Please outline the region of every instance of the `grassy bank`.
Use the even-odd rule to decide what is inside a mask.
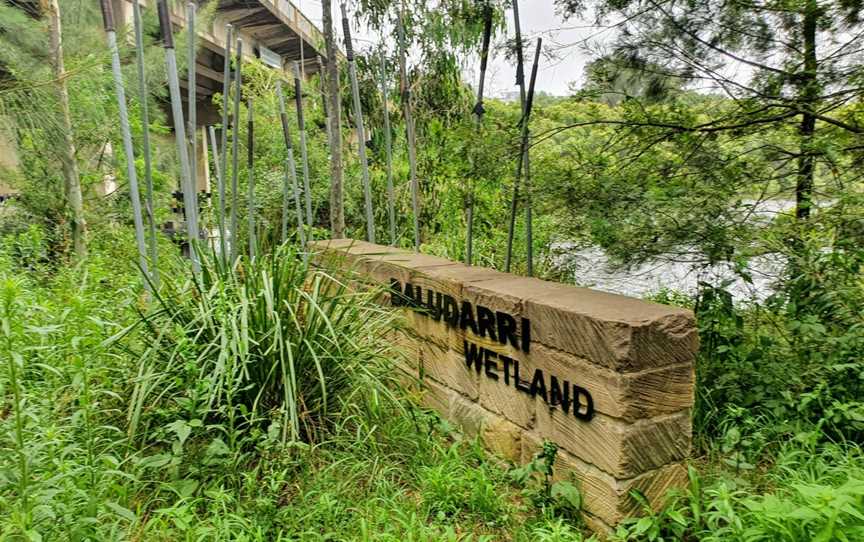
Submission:
[[[146,302],[128,255],[114,247],[134,247],[126,230],[100,237],[88,260],[77,266],[54,268],[38,257],[39,250],[21,250],[26,240],[7,238],[0,266],[3,371],[0,380],[2,448],[0,455],[0,540],[585,540],[576,485],[547,486],[548,462],[540,458],[529,469],[511,467],[486,454],[478,441],[462,439],[446,422],[414,405],[416,399],[388,379],[396,354],[383,337],[392,316],[344,290],[305,285],[302,259],[289,250],[259,266],[244,262],[234,273],[214,261],[204,266],[213,275],[194,286],[178,262],[165,257],[160,301]],[[691,464],[691,487],[671,497],[668,508],[624,524],[616,536],[623,540],[860,540],[864,535],[864,462],[859,448],[828,425],[779,408],[745,408],[723,386],[741,386],[711,376],[723,359],[702,357],[704,393],[715,400],[700,410],[697,458]],[[239,363],[232,371],[224,369],[229,360]]]

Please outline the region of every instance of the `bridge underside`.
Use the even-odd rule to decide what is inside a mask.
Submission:
[[[277,0],[273,2],[266,0],[220,0],[217,10],[219,17],[253,38],[259,44],[283,57],[283,61],[304,61],[306,73],[318,72],[316,57],[320,54],[324,59],[323,38],[314,26],[288,2]]]
[[[244,40],[244,57],[262,57],[262,52],[269,51],[268,57],[280,64],[288,77],[292,77],[292,65],[294,61],[302,62],[302,69],[306,76],[317,73],[319,68],[318,55],[326,63],[322,34],[289,0],[208,0],[198,4],[202,10],[210,2],[218,2],[212,21],[205,25],[200,23],[196,29],[200,46],[196,58],[196,85],[198,120],[200,126],[216,124],[220,121],[211,101],[213,95],[222,92],[224,59],[227,36],[225,26],[230,23],[234,28],[235,38],[239,35]],[[171,2],[171,18],[177,33],[186,26],[186,8],[183,2]],[[115,0],[115,14],[123,14],[123,20],[127,25],[132,23],[132,4],[130,0]],[[141,4],[149,9],[155,8],[155,0],[141,0]],[[188,83],[181,73],[181,86],[185,89]]]

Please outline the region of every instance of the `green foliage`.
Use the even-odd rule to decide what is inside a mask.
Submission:
[[[648,103],[655,103],[668,100],[673,95],[681,92],[682,81],[665,75],[661,67],[649,64],[637,57],[613,54],[604,56],[592,61],[585,67],[586,83],[581,89],[574,89],[577,96],[589,97],[611,105],[616,105],[625,100],[636,98],[641,99]]]
[[[702,345],[698,370],[699,391],[696,414],[697,431],[705,438],[717,436],[718,420],[738,407],[775,419],[774,437],[802,430],[816,430],[826,438],[862,442],[862,384],[864,332],[863,327],[864,285],[860,281],[862,251],[817,252],[797,262],[796,276],[763,306],[735,307],[729,293],[718,287],[704,287],[696,307]]]
[[[643,503],[647,513],[646,517],[626,521],[616,532],[617,540],[664,541],[694,540],[705,541],[750,540],[819,541],[854,541],[864,536],[864,516],[861,512],[864,501],[864,473],[860,449],[833,444],[817,448],[805,443],[793,441],[782,446],[773,465],[763,475],[751,480],[731,475],[724,471],[705,477],[692,468],[689,472],[690,484],[686,491],[678,494],[666,508],[659,512],[652,512],[643,497],[637,496]]]
[[[279,74],[256,61],[244,62],[244,96],[254,100],[256,200],[245,200],[249,171],[241,159],[239,215],[257,214],[262,257],[230,266],[208,253],[201,278],[194,278],[169,242],[161,240],[163,286],[147,296],[137,274],[121,155],[112,156],[105,142],[120,150],[113,89],[96,5],[78,0],[62,1],[75,142],[85,186],[92,188],[115,169],[121,190],[107,197],[85,193],[93,238],[90,258],[75,267],[65,267],[65,226],[44,23],[0,4],[0,114],[15,118],[23,166],[14,183],[25,192],[0,218],[0,539],[281,540],[582,540],[582,492],[556,468],[557,448],[548,442],[528,465],[506,470],[475,441],[455,435],[442,421],[412,405],[392,373],[395,353],[386,337],[394,317],[279,242],[285,153],[274,90]],[[690,486],[656,511],[637,493],[644,517],[627,520],[616,535],[623,540],[851,540],[862,539],[864,407],[864,286],[857,134],[829,121],[860,123],[861,107],[852,97],[860,70],[840,57],[818,68],[818,82],[841,93],[824,104],[830,114],[805,141],[799,132],[800,111],[772,119],[800,103],[785,98],[813,86],[771,75],[753,80],[768,96],[723,97],[689,91],[664,70],[682,67],[642,53],[633,42],[594,66],[588,89],[575,98],[536,101],[531,123],[535,267],[543,277],[575,281],[553,253],[556,242],[597,245],[621,265],[668,258],[689,263],[696,270],[726,262],[743,281],[752,281],[752,259],[771,254],[788,263],[767,301],[735,302],[728,283],[702,283],[697,298],[664,289],[653,300],[695,309],[701,341],[694,426],[699,459],[690,467]],[[462,77],[462,58],[477,54],[482,24],[480,2],[409,2],[405,22],[415,61],[408,71],[418,132],[424,250],[458,260],[464,258],[466,201],[474,193],[477,263],[501,268],[517,148],[519,106],[488,99],[483,127],[472,122],[473,92]],[[385,109],[393,121],[398,245],[412,246],[410,188],[392,47],[384,52],[391,103],[380,100],[378,51],[361,52],[357,59],[366,125],[371,129],[370,164],[379,241],[387,224],[382,123]],[[152,42],[156,20],[150,8],[145,12],[147,69],[152,105],[155,152],[158,221],[166,219],[177,167],[169,131],[157,105],[164,95],[162,51]],[[328,154],[318,79],[303,83],[316,238],[328,235]],[[749,53],[771,51],[770,30],[747,6],[686,5],[697,17],[675,19],[698,27],[713,10],[741,10],[741,18],[718,18],[749,33],[726,32],[709,42]],[[814,157],[816,206],[805,223],[786,209],[764,213],[761,207],[796,194],[802,155]],[[349,236],[364,237],[363,202],[356,145],[346,143],[346,212]],[[360,19],[385,28],[394,21],[396,2],[361,1]],[[838,29],[839,14],[856,15],[855,2],[820,17],[819,33]],[[656,10],[643,30],[681,37]],[[793,5],[783,32],[793,37],[809,6]],[[515,270],[524,271],[524,217],[519,213]],[[135,81],[128,41],[119,36],[129,90]],[[134,136],[139,141],[137,92],[128,91]],[[613,90],[629,98],[595,103],[589,95]],[[245,103],[239,121],[240,155],[245,158]],[[503,27],[503,2],[493,2],[496,29]],[[710,46],[692,40],[684,48],[702,56]],[[295,112],[290,113],[294,149],[299,149]],[[860,23],[853,16],[842,25],[844,37]],[[636,2],[612,2],[606,8],[630,10]],[[797,62],[781,67],[805,76]],[[290,112],[294,87],[284,85]],[[233,240],[245,247],[245,226]]]
[[[520,485],[526,486],[524,493],[536,507],[553,517],[563,517],[578,521],[582,506],[582,496],[578,488],[570,481],[561,479],[555,480],[554,464],[558,451],[557,445],[545,440],[541,448],[530,462],[523,466],[512,469],[509,474],[512,481]]]
[[[421,481],[423,489],[422,499],[430,517],[440,521],[451,521],[469,517],[490,526],[503,525],[509,521],[506,515],[509,503],[504,499],[499,487],[502,482],[500,470],[482,461],[482,455],[476,451],[468,454],[480,458],[479,465],[475,466],[462,457],[465,452],[465,447],[454,444],[446,450],[444,457],[434,465],[421,468],[417,475]]]
[[[370,306],[364,295],[347,293],[322,271],[312,272],[310,281],[301,281],[302,259],[285,246],[278,255],[226,269],[216,260],[204,264],[209,276],[195,284],[167,250],[163,259],[163,301],[142,299],[137,275],[132,232],[126,227],[112,235],[101,231],[82,266],[32,274],[7,252],[0,255],[3,334],[0,338],[0,538],[43,540],[129,539],[276,540],[296,539],[409,540],[583,540],[579,530],[555,517],[536,514],[534,506],[523,502],[521,485],[510,485],[506,471],[475,441],[455,438],[440,419],[407,403],[397,405],[385,397],[400,390],[375,367],[390,367],[389,360],[375,360],[391,348],[377,334],[392,316]],[[316,436],[315,445],[283,440],[285,426],[278,384],[254,368],[266,358],[279,365],[264,345],[276,346],[266,300],[278,307],[298,362],[308,373],[297,381],[304,408],[299,414],[302,437]],[[235,382],[214,380],[220,350],[208,349],[218,335],[229,339],[231,325],[244,322],[233,301],[247,304],[250,356],[244,357],[250,378],[237,374]],[[312,348],[323,366],[329,395],[327,416],[306,407],[324,404]],[[188,333],[192,320],[214,324],[200,336]],[[267,285],[279,282],[285,287],[271,297]],[[298,330],[290,312],[304,315]],[[340,387],[340,368],[352,370]],[[16,437],[16,411],[21,421],[21,438]],[[221,393],[210,407],[207,396]],[[297,344],[301,332],[307,347]],[[223,282],[210,282],[219,273]]]

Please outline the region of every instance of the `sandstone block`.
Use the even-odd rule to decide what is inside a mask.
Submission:
[[[396,355],[396,363],[407,368],[411,369],[415,376],[419,376],[420,362],[420,350],[422,342],[418,337],[412,335],[409,330],[403,329],[394,329],[387,332],[385,339],[392,345]]]
[[[465,295],[482,302],[507,304],[510,311],[519,311],[532,322],[533,340],[616,370],[633,371],[654,367],[691,362],[699,345],[691,311],[647,302],[629,297],[530,278],[505,275],[499,278],[475,282],[465,287]]]
[[[555,408],[537,408],[536,432],[583,461],[618,479],[628,478],[669,463],[684,460],[690,453],[690,416],[688,411],[652,420],[645,420],[635,423],[628,423],[599,414],[589,421],[580,420]]]
[[[503,345],[486,337],[472,337],[471,342],[496,353],[500,361],[502,355],[518,362],[522,379],[530,379],[537,369],[541,369],[547,379],[553,375],[560,381],[567,381],[588,391],[592,397],[594,411],[629,422],[680,412],[689,408],[693,402],[694,373],[691,364],[682,364],[632,373],[620,373],[566,353],[535,343],[528,354],[509,344]],[[499,360],[497,367],[499,380],[481,377],[481,404],[493,411],[501,412],[484,399],[484,395],[496,393],[514,396],[507,404],[515,416],[526,415],[533,416],[533,400],[525,400],[523,393],[517,393],[513,385],[503,383],[500,377],[503,368]],[[450,346],[460,357],[465,358],[465,344],[463,334],[450,333]],[[510,418],[525,428],[522,418]],[[530,408],[527,412],[517,404]]]
[[[424,379],[422,382],[423,391],[421,399],[421,404],[425,407],[433,410],[439,413],[443,418],[448,419],[451,400],[451,396],[455,393],[444,386],[429,379]]]
[[[520,360],[530,372],[539,367],[546,373],[562,376],[571,382],[589,391],[596,411],[614,418],[630,421],[676,413],[689,408],[693,403],[694,372],[691,364],[681,364],[633,373],[620,373],[569,354],[536,343],[529,354],[512,352],[513,357]]]
[[[503,418],[485,410],[477,404],[457,395],[451,395],[451,399],[448,417],[456,423],[470,437],[479,436],[489,450],[505,459],[512,461],[519,461],[521,449],[521,430],[514,424]]]
[[[627,517],[639,516],[642,512],[641,506],[630,494],[631,490],[638,490],[644,494],[655,510],[660,510],[670,490],[687,486],[687,471],[683,463],[674,463],[662,466],[629,479],[619,480],[614,478],[574,456],[565,450],[559,450],[553,466],[553,481],[564,480],[574,482],[582,493],[584,511],[596,521],[601,522],[597,526],[603,532]],[[541,439],[534,433],[522,434],[522,462],[528,462],[540,447]]]
[[[698,338],[692,313],[686,310],[663,306],[614,294],[560,285],[557,290],[529,296],[525,304],[525,315],[532,320],[537,340],[546,345],[578,356],[618,371],[629,372],[681,363],[692,363],[698,348]]]
[[[482,376],[478,376],[479,380],[478,391],[478,401],[481,406],[509,420],[524,429],[531,429],[535,422],[535,412],[537,408],[545,408],[545,404],[539,399],[523,393],[515,393],[513,388],[505,385],[499,380],[495,380]],[[464,356],[459,358],[464,360]]]
[[[432,379],[465,396],[473,401],[477,400],[479,392],[478,383],[479,377],[473,370],[469,369],[463,359],[450,349],[429,341],[424,341],[420,347],[420,356],[422,361],[424,377]]]

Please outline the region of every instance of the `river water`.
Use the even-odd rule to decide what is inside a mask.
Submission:
[[[624,269],[614,266],[601,248],[580,246],[564,242],[552,245],[554,266],[564,268],[577,285],[590,288],[636,297],[645,297],[663,290],[673,290],[692,295],[696,293],[699,282],[725,286],[736,301],[763,300],[773,292],[773,285],[782,273],[786,264],[785,259],[777,254],[770,254],[750,259],[747,270],[753,280],[749,283],[735,273],[731,264],[723,263],[710,266],[699,265],[684,261],[681,254],[663,256],[630,268]],[[767,221],[794,208],[794,201],[782,199],[760,201],[750,200],[743,202],[743,210],[751,221]]]
[[[641,298],[665,290],[673,290],[692,295],[696,293],[699,281],[715,285],[724,284],[736,301],[753,300],[763,300],[773,292],[773,285],[782,272],[786,262],[780,255],[767,255],[752,259],[747,270],[753,281],[748,283],[735,273],[732,266],[726,263],[709,266],[695,266],[691,263],[659,258],[628,269],[621,269],[611,264],[608,257],[600,247],[579,248],[562,242],[556,246],[558,264],[567,270],[577,285],[590,288]]]

